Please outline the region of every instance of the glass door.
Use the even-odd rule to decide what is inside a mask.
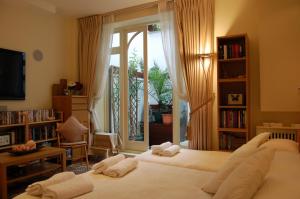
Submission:
[[[125,82],[124,86],[125,96],[123,100],[125,105],[123,110],[125,111],[124,118],[125,116],[123,127],[124,133],[124,137],[125,145],[126,149],[135,150],[146,150],[148,147],[148,101],[148,92],[147,59],[147,28],[143,26],[141,27],[136,27],[129,29],[125,29],[125,38],[124,43],[126,40],[125,51],[125,61],[124,82]]]

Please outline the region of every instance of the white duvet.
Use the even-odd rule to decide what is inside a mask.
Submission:
[[[175,155],[176,156],[170,157],[166,157],[157,155],[153,155],[151,150],[145,152],[135,157],[139,160],[158,163],[168,165],[181,167],[200,170],[209,171],[217,171],[223,163],[227,160],[231,153],[227,152],[215,151],[203,151],[187,149],[180,149],[180,152]]]
[[[95,175],[91,171],[81,175],[87,176],[93,183],[94,187],[93,192],[77,197],[81,199],[154,199],[194,199],[198,198],[205,199],[210,199],[212,196],[206,193],[201,190],[203,183],[207,181],[213,174],[212,172],[201,171],[171,166],[139,161],[138,168],[121,178],[111,178],[99,174]],[[34,199],[39,198],[30,196],[25,193],[16,197],[16,199]]]
[[[254,199],[300,199],[300,153],[294,153],[281,151],[277,151],[275,154],[269,171],[265,178],[264,182],[258,191],[255,195]]]

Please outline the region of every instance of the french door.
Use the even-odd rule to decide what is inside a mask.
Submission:
[[[121,124],[123,144],[126,149],[133,150],[147,150],[149,141],[148,103],[148,79],[147,68],[148,70],[147,61],[147,25],[142,25],[124,29],[120,32],[123,37],[121,47],[122,45],[122,63],[124,67],[121,67],[121,104]]]
[[[167,68],[162,47],[160,29],[157,23],[127,27],[123,27],[115,32],[112,47],[110,78],[110,128],[111,132],[119,133],[122,141],[122,148],[128,150],[134,150],[143,151],[149,148],[149,133],[153,136],[154,130],[148,122],[162,125],[161,112],[167,110],[160,108],[159,111],[155,108],[160,102],[167,103],[169,110],[173,115],[173,121],[171,128],[173,136],[166,139],[178,144],[185,140],[185,126],[186,114],[176,94],[167,86],[170,81],[169,77],[166,79]],[[160,81],[156,81],[156,77],[165,77],[166,84],[159,84]],[[161,90],[159,85],[165,87]]]

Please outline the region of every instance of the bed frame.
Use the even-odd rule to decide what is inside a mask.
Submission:
[[[259,134],[265,132],[271,132],[269,139],[287,139],[292,140],[299,143],[299,152],[300,150],[300,128],[294,127],[284,127],[286,126],[278,127],[271,127],[261,126],[257,126],[256,129],[256,134]]]

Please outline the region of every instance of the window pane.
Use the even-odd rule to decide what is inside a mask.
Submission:
[[[110,62],[110,66],[115,66],[120,67],[120,54],[112,54],[111,57]]]
[[[114,33],[113,36],[112,47],[114,48],[115,47],[119,47],[120,45],[120,33]]]

